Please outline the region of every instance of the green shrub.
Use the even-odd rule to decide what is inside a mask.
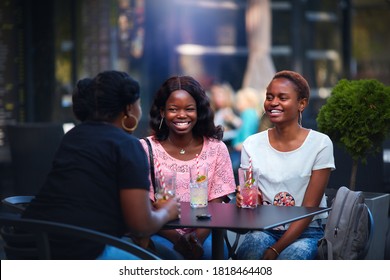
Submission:
[[[389,134],[390,130],[390,87],[384,85],[376,80],[346,80],[344,79],[339,81],[333,89],[331,95],[327,100],[325,105],[320,110],[317,119],[318,129],[329,136],[333,142],[344,147],[348,154],[352,157],[353,163],[350,185],[351,190],[355,188],[357,167],[359,162],[366,163],[366,159],[369,154],[373,154],[379,151],[383,142]]]

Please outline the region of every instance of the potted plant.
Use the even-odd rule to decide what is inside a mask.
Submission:
[[[329,136],[336,144],[341,145],[352,158],[352,168],[350,180],[350,189],[355,191],[357,168],[359,162],[366,163],[367,155],[379,152],[383,142],[389,134],[390,130],[390,87],[385,85],[374,79],[350,80],[343,79],[339,81],[332,90],[331,95],[327,100],[324,106],[322,106],[317,117],[318,130]]]

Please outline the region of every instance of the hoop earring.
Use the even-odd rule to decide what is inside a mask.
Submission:
[[[132,132],[137,128],[139,120],[138,122],[138,120],[134,115],[130,113],[130,115],[129,116],[125,115],[122,119],[122,127],[125,131],[130,132]],[[130,117],[134,118],[135,122],[134,126],[132,128],[128,128],[125,124],[126,119],[128,118]]]
[[[302,111],[299,111],[299,117],[298,122],[299,126],[303,127],[302,126]]]
[[[160,131],[163,123],[164,117],[162,117],[159,125],[159,129]]]

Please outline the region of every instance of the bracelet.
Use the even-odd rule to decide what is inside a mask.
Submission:
[[[268,249],[270,249],[276,253],[278,257],[280,254],[274,247],[270,246],[268,246]]]

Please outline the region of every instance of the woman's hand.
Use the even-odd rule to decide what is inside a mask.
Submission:
[[[236,206],[240,208],[242,207],[243,197],[240,192],[240,186],[237,186],[236,189]]]
[[[182,235],[177,241],[174,245],[174,249],[184,256],[185,259],[199,259],[203,256],[204,252],[203,246],[202,245],[199,241],[195,233],[189,233],[188,234]]]
[[[169,220],[174,220],[180,218],[181,210],[180,202],[178,198],[174,197],[166,200],[157,200],[157,201],[153,203],[154,208],[157,209],[164,209],[166,210],[168,214]]]
[[[243,197],[240,192],[240,186],[237,186],[236,191],[236,206],[241,208],[242,207]],[[262,205],[262,194],[260,190],[261,189],[256,190],[258,191],[258,205]]]
[[[191,254],[191,250],[192,246],[190,242],[182,234],[174,244],[174,249],[178,252],[185,258],[187,259],[190,258]]]
[[[262,259],[265,260],[274,260],[278,258],[276,257],[280,256],[274,251],[270,248],[267,248],[264,253]]]

